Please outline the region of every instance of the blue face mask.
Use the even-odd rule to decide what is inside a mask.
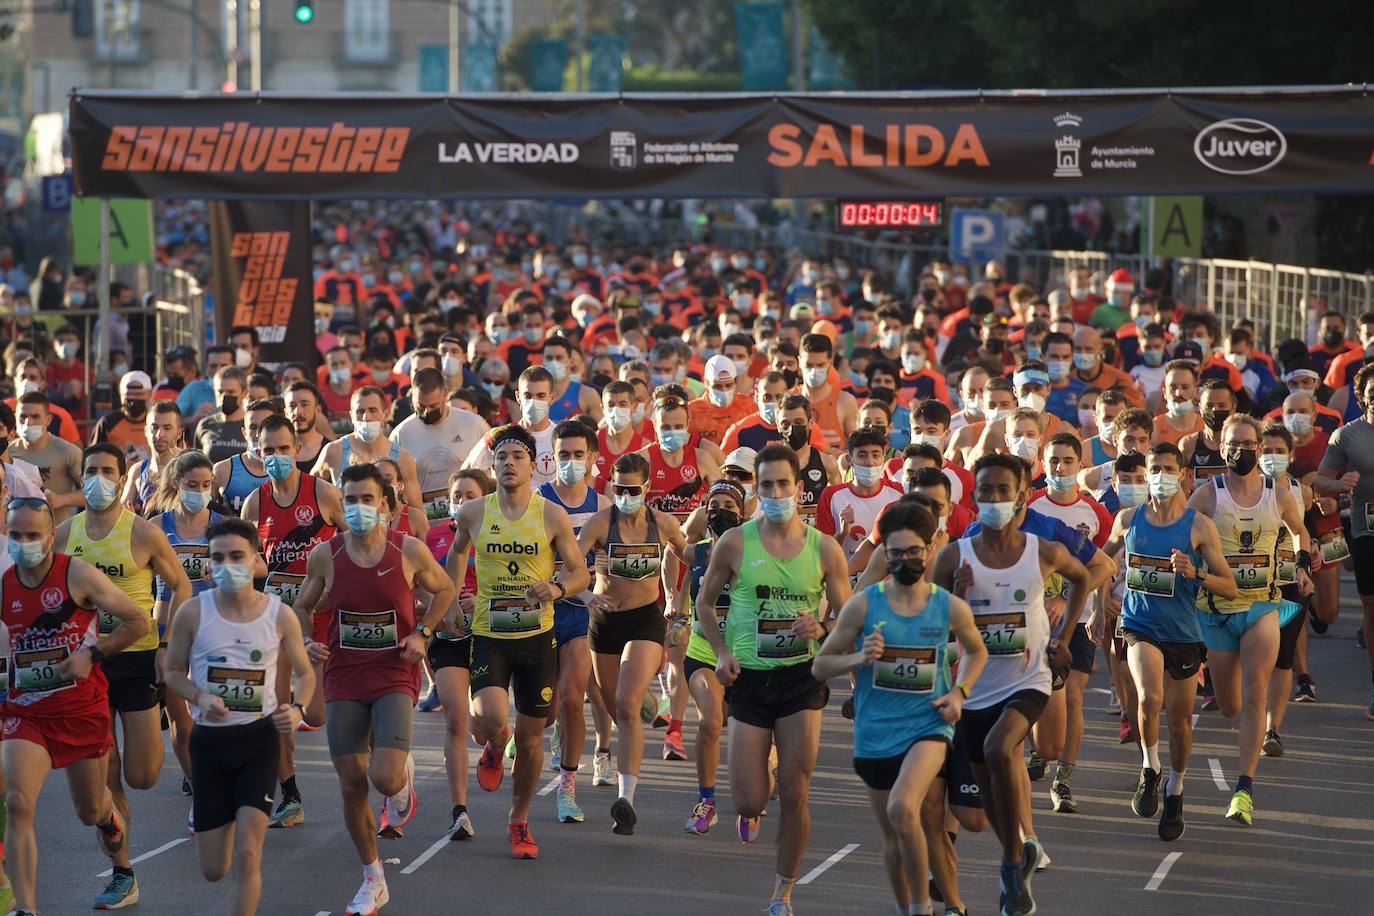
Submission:
[[[871,321],[865,320],[856,320],[853,325],[855,334],[861,337],[864,337],[871,333],[873,325]]]
[[[676,380],[676,373],[651,372],[651,379],[652,387],[656,389],[661,386],[674,383]]]
[[[995,530],[1001,530],[1008,525],[1016,513],[1016,505],[1015,501],[997,502],[989,502],[977,501],[978,519],[984,527]]]
[[[347,383],[351,377],[351,373],[349,369],[344,366],[339,368],[331,368],[329,371],[329,378],[331,383],[337,386]]]
[[[571,486],[575,485],[584,479],[586,472],[586,464],[582,461],[558,461],[556,472],[558,481],[565,486]]]
[[[504,396],[505,386],[501,384],[485,382],[483,382],[481,387],[495,400],[499,400]]]
[[[208,506],[211,495],[209,491],[200,491],[180,490],[180,497],[182,505],[188,513],[193,514],[201,512]]]
[[[118,488],[116,483],[100,476],[87,477],[83,482],[83,494],[88,508],[98,511],[102,511],[110,507],[117,498]]]
[[[263,462],[266,473],[274,480],[280,482],[288,479],[295,467],[294,461],[290,456],[282,455],[270,455],[265,458]]]
[[[37,541],[20,542],[10,539],[7,546],[8,553],[15,564],[27,569],[35,567],[42,562],[47,553],[43,542]]]
[[[1042,350],[1041,346],[1029,345],[1026,348],[1026,356],[1028,360],[1040,360],[1042,357]]]
[[[252,580],[252,569],[250,564],[239,564],[225,563],[212,566],[211,573],[215,585],[222,590],[229,592],[235,592],[251,586]]]
[[[851,384],[853,387],[863,389],[867,384],[867,380],[864,375],[856,372],[850,372],[849,375]]]
[[[760,404],[760,416],[763,421],[770,425],[776,425],[777,409],[777,402],[767,402]]]
[[[1098,357],[1093,354],[1075,353],[1073,356],[1073,363],[1076,368],[1081,371],[1087,371],[1093,369],[1097,364]]]
[[[1145,364],[1150,367],[1157,367],[1163,364],[1164,360],[1164,352],[1160,350],[1146,349],[1143,353],[1143,359]]]
[[[1116,485],[1115,489],[1120,503],[1124,507],[1134,507],[1143,504],[1148,496],[1149,490],[1148,484],[1122,483]]]
[[[363,504],[352,504],[345,507],[344,520],[350,532],[356,535],[365,535],[372,531],[378,523],[379,515],[377,507]]]
[[[759,497],[759,504],[762,514],[770,521],[776,523],[784,523],[790,520],[796,512],[796,500],[792,497],[779,498]]]
[[[1070,367],[1070,362],[1063,360],[1051,360],[1046,363],[1047,373],[1051,382],[1058,382],[1067,377]]]
[[[676,453],[684,448],[689,438],[689,432],[685,430],[664,430],[659,433],[659,442],[662,449],[667,452]]]
[[[644,495],[615,494],[613,498],[614,505],[618,511],[624,514],[631,515],[639,511],[644,503]]]

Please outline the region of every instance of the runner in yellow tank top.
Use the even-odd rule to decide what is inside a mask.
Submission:
[[[70,554],[96,566],[151,617],[154,609],[153,579],[155,574],[170,585],[173,598],[151,633],[103,661],[111,710],[122,721],[123,748],[117,744],[121,729],[115,729],[116,751],[110,754],[110,783],[116,804],[127,823],[130,808],[120,778],[133,788],[150,789],[156,782],[163,759],[157,686],[166,645],[164,633],[176,609],[191,598],[191,585],[180,562],[160,527],[123,508],[117,500],[126,483],[127,465],[123,451],[107,442],[89,446],[83,453],[83,488],[86,510],[61,524],[54,533],[54,551]],[[98,908],[117,908],[137,901],[138,888],[129,866],[127,841],[122,852],[112,859],[117,869],[103,893],[92,904]],[[99,625],[102,632],[115,628],[115,622],[102,612]]]
[[[554,572],[553,552],[544,524],[544,497],[532,492],[525,514],[513,521],[504,517],[495,492],[483,499],[483,523],[475,538],[477,590],[472,621],[472,633],[499,639],[519,638],[549,631],[553,627],[554,608],[551,600],[533,607],[526,596],[526,590],[533,582],[551,582]]]

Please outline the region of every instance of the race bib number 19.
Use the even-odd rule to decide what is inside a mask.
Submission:
[[[1270,560],[1269,556],[1245,554],[1247,555],[1229,555],[1224,557],[1232,570],[1235,581],[1238,587],[1244,589],[1260,589],[1268,586],[1270,577]]]

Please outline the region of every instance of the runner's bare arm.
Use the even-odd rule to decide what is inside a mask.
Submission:
[[[561,571],[554,581],[562,590],[562,597],[576,595],[588,586],[590,579],[585,560],[587,552],[581,551],[570,518],[565,510],[550,501],[545,501],[544,510],[546,529],[552,533],[550,540],[559,557],[563,559]],[[531,588],[543,585],[550,591],[547,600],[554,598],[551,587],[544,583],[535,583]],[[678,540],[682,541],[680,532],[676,532]]]
[[[609,509],[602,509],[584,524],[577,538],[579,551],[584,556],[604,547],[604,541],[607,535],[609,524]]]
[[[848,571],[851,576],[857,576],[866,571],[871,557],[876,550],[876,543],[872,540],[876,533],[876,529],[861,541],[853,556],[848,561]]]
[[[1042,566],[1060,574],[1071,583],[1067,595],[1068,603],[1060,633],[1071,635],[1080,618],[1088,597],[1091,593],[1094,574],[1062,545],[1055,542],[1039,539]],[[1067,637],[1061,636],[1062,645],[1067,645]]]
[[[664,513],[656,513],[658,517],[658,524],[665,543],[671,553],[684,565],[690,565],[690,561],[687,556],[687,544],[685,536],[679,524],[674,516]]]
[[[406,538],[403,545],[405,560],[414,571],[413,585],[432,594],[433,598],[421,623],[431,629],[436,629],[454,603],[456,591],[445,570],[437,561],[425,543],[415,538]]]
[[[1235,599],[1238,595],[1238,587],[1231,569],[1224,556],[1215,522],[1209,517],[1195,513],[1192,531],[1194,546],[1206,565],[1206,574],[1201,576],[1201,586],[1222,599]]]
[[[837,542],[823,537],[820,541],[820,566],[825,579],[826,599],[832,617],[849,599],[852,593],[846,560],[843,549]]]
[[[861,575],[854,586],[856,591],[881,581],[888,575],[889,569],[885,552],[874,547],[871,552]]]
[[[852,596],[843,606],[833,628],[820,647],[812,662],[812,675],[822,681],[850,672],[871,664],[882,653],[882,639],[880,631],[876,631],[866,638],[861,649],[854,652],[854,647],[865,623],[867,611],[867,596],[863,591]]]
[[[333,442],[328,442],[321,450],[310,472],[312,476],[322,480],[333,482],[334,478],[333,468],[337,461],[337,453],[342,450],[341,440]]]
[[[120,499],[121,505],[131,509],[137,504],[138,474],[134,473],[134,468],[141,468],[149,459],[142,459],[130,469]]]
[[[970,606],[964,599],[951,595],[949,599],[949,628],[959,643],[961,651],[959,663],[959,682],[969,689],[975,684],[982,672],[988,659],[987,648],[976,625]]]
[[[336,486],[329,482],[316,479],[316,499],[322,516],[327,524],[339,529],[344,528],[344,513],[341,492]]]
[[[1188,505],[1199,513],[1210,518],[1215,512],[1216,506],[1215,485],[1208,482],[1198,487],[1189,499]]]
[[[58,525],[54,532],[53,553],[59,553],[66,552],[72,522],[69,520]]]
[[[1289,535],[1299,546],[1299,551],[1307,553],[1308,557],[1306,565],[1299,565],[1296,571],[1296,581],[1300,594],[1305,595],[1311,594],[1313,587],[1310,574],[1312,542],[1304,522],[1301,504],[1293,495],[1291,489],[1284,488],[1277,491],[1277,502],[1280,515]],[[1280,532],[1280,537],[1285,536]]]
[[[259,489],[254,489],[243,502],[240,512],[240,517],[245,520],[251,522],[256,525],[259,520]]]
[[[1138,507],[1129,507],[1119,512],[1113,522],[1113,526],[1106,543],[1101,550],[1109,557],[1115,558],[1123,548],[1125,535],[1130,526]]]
[[[313,613],[322,606],[328,595],[332,583],[333,561],[330,542],[326,542],[313,547],[307,559],[306,577],[297,595],[293,608],[304,632],[313,632],[312,617]]]
[[[726,585],[735,583],[742,554],[742,537],[738,526],[722,535],[712,549],[709,563],[701,582],[695,604],[698,617],[702,625],[702,630],[718,659],[724,654],[729,654],[719,630],[719,623],[715,608],[720,593]]]
[[[169,635],[164,674],[164,684],[168,690],[193,704],[197,690],[188,677],[191,646],[199,626],[199,597],[180,606],[173,619]]]
[[[223,499],[223,492],[229,481],[232,471],[231,459],[224,459],[214,463],[213,468],[213,491],[216,498]]]
[[[455,593],[460,592],[466,579],[466,575],[472,541],[471,533],[481,522],[484,511],[484,500],[470,500],[462,505],[455,526],[454,539],[450,546],[444,565]],[[445,627],[451,635],[459,635],[463,632],[461,612],[455,614],[458,605],[455,601],[453,610],[446,619]]]
[[[952,543],[947,546],[937,555],[930,576],[932,582],[956,595],[953,585],[954,578],[960,564],[960,551],[957,543]],[[870,567],[881,558],[882,566],[886,567],[885,555],[881,552],[876,552],[874,560],[870,562]]]
[[[695,508],[688,517],[683,527],[683,534],[688,543],[695,543],[703,538],[706,533],[706,507],[702,505]]]
[[[407,504],[414,507],[423,507],[423,499],[418,477],[417,467],[414,457],[406,450],[402,448],[398,454],[397,463],[400,469],[403,483],[403,501]]]
[[[147,610],[139,608],[129,596],[96,567],[74,557],[69,565],[68,584],[69,593],[78,606],[88,609],[98,609],[115,617],[119,622],[114,630],[96,642],[95,647],[103,656],[108,657],[123,650],[148,633],[153,626]],[[91,655],[86,652],[79,652],[68,657],[62,664],[62,673],[79,679],[88,676],[92,664]]]
[[[698,466],[701,476],[705,480],[707,488],[721,477],[722,473],[719,462],[708,448],[698,446]]]
[[[841,471],[836,461],[832,456],[828,455],[823,452],[819,452],[823,466],[827,476],[827,484],[832,484],[840,482],[841,476]]]

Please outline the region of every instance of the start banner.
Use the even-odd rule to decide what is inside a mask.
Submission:
[[[70,124],[76,193],[83,196],[303,199],[730,197],[829,197],[897,199],[942,196],[1129,194],[1181,195],[1268,192],[1367,192],[1374,186],[1374,102],[1362,86],[1310,89],[750,95],[583,95],[381,96],[214,95],[76,91],[71,95]]]

